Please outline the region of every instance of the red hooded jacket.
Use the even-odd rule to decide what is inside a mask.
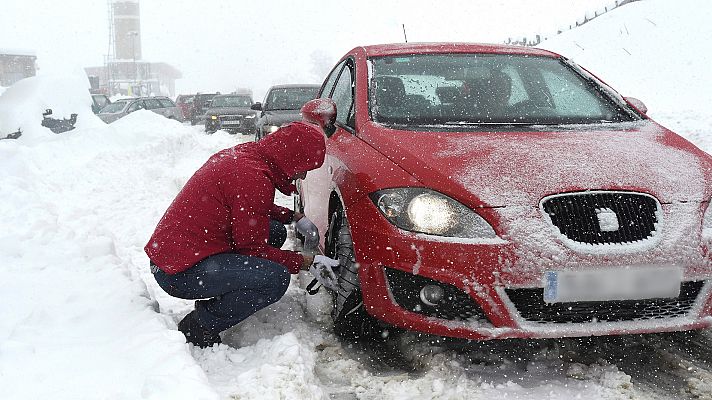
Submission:
[[[290,273],[297,274],[304,260],[300,253],[277,249],[268,245],[270,218],[286,224],[293,219],[293,211],[274,204],[275,188],[286,194],[290,194],[296,190],[290,179],[300,173],[317,168],[323,164],[325,153],[325,144],[323,135],[316,126],[301,122],[296,122],[285,126],[260,141],[241,144],[214,154],[188,181],[166,211],[144,249],[150,260],[166,273],[173,274],[184,271],[209,256],[220,253],[231,252],[268,259],[286,266]]]

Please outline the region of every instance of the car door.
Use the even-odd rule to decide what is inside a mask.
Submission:
[[[132,103],[131,103],[127,109],[126,114],[128,114],[138,110],[144,109],[146,108],[144,104],[143,100],[137,100]]]
[[[144,103],[146,105],[146,109],[150,110],[158,114],[165,116],[165,110],[157,99],[146,99],[145,98]]]
[[[164,115],[171,119],[182,120],[182,114],[180,110],[175,103],[171,100],[167,98],[160,98],[157,99],[160,103],[164,112]]]
[[[340,63],[328,77],[319,98],[330,98],[335,102],[337,107],[336,130],[334,134],[325,138],[326,144],[326,155],[324,163],[320,168],[309,172],[305,181],[301,182],[302,191],[305,195],[302,200],[305,213],[316,225],[320,232],[325,233],[328,226],[330,193],[335,189],[338,191],[338,184],[343,174],[344,167],[340,156],[348,146],[348,141],[355,140],[353,123],[354,107],[354,87],[355,65],[353,59],[349,58]],[[321,235],[322,241],[325,235]]]

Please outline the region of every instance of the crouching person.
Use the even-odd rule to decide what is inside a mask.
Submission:
[[[303,215],[274,204],[275,189],[290,195],[295,189],[292,180],[305,178],[307,172],[322,165],[325,155],[324,137],[319,128],[312,123],[296,122],[285,126],[260,141],[242,144],[217,152],[191,177],[164,214],[144,249],[151,262],[151,270],[159,286],[171,296],[196,300],[194,309],[179,322],[178,328],[186,337],[187,341],[201,347],[208,347],[221,342],[219,333],[237,324],[259,310],[279,300],[284,294],[290,282],[290,275],[310,268],[315,257],[280,249],[288,236],[284,225],[301,219]],[[326,120],[310,121],[323,125],[324,121],[333,120],[333,115],[325,115]]]

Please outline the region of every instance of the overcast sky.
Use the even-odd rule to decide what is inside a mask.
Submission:
[[[408,41],[453,41],[501,43],[509,37],[550,32],[573,23],[587,12],[613,2],[609,0],[362,0],[354,1],[332,0],[263,0],[251,2],[236,0],[140,0],[143,58],[148,61],[169,63],[181,70],[184,78],[177,82],[178,92],[231,91],[238,87],[252,88],[257,102],[270,85],[281,83],[320,83],[334,62],[350,49],[358,45],[399,42],[404,40],[402,24],[405,24]],[[1,0],[0,5],[0,47],[35,50],[41,73],[75,73],[85,66],[102,65],[108,50],[108,23],[107,0]]]

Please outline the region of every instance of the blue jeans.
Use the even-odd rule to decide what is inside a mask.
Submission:
[[[195,302],[198,324],[215,332],[220,332],[235,325],[261,309],[279,300],[287,290],[291,276],[284,265],[265,259],[233,253],[222,253],[207,257],[185,271],[171,275],[157,268],[152,268],[153,274],[159,286],[171,296],[186,299],[202,299]],[[286,227],[277,221],[271,221],[269,245],[280,248],[287,238]]]

